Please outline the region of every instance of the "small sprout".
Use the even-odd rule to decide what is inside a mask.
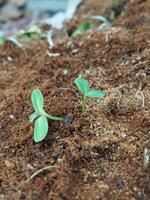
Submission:
[[[31,38],[36,38],[34,39],[41,37],[42,35],[42,29],[37,25],[35,24],[29,27],[24,29],[25,30],[20,30],[20,31],[19,35],[23,37],[25,39],[29,40]]]
[[[86,111],[87,97],[100,98],[106,95],[105,94],[103,91],[90,89],[89,83],[86,79],[78,77],[78,78],[75,79],[74,82],[83,96],[82,105],[82,112],[85,112]]]
[[[34,140],[35,142],[39,142],[43,140],[46,136],[48,132],[48,122],[47,118],[52,120],[63,121],[64,121],[64,119],[60,117],[57,117],[49,115],[45,112],[43,108],[44,106],[44,99],[42,94],[40,90],[38,89],[36,89],[32,92],[31,99],[35,112],[29,117],[30,122],[31,122],[35,119],[36,119],[34,129]]]
[[[88,30],[93,28],[95,26],[90,22],[87,22],[83,23],[70,35],[74,38],[76,38],[77,37]]]

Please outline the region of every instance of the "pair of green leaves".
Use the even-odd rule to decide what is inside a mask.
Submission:
[[[105,94],[103,91],[99,90],[90,89],[89,83],[86,79],[78,77],[78,78],[75,79],[74,82],[78,88],[79,90],[83,95],[82,108],[82,112],[85,112],[86,108],[86,101],[87,97],[100,98],[106,95]]]
[[[86,79],[78,77],[78,78],[75,79],[74,82],[77,86],[79,90],[84,96],[89,97],[100,98],[104,96],[105,94],[104,92],[100,90],[96,90],[90,89],[89,83]]]
[[[36,89],[32,92],[31,99],[35,112],[29,117],[30,122],[31,122],[35,119],[36,119],[34,127],[34,141],[37,142],[41,141],[46,137],[48,130],[48,121],[46,117],[45,113],[43,109],[44,103],[44,99],[42,94],[40,90],[38,89]]]
[[[38,89],[36,89],[32,92],[31,99],[35,112],[29,117],[30,122],[31,122],[35,119],[36,119],[34,127],[34,140],[35,142],[39,142],[43,140],[46,136],[48,132],[48,122],[47,118],[54,120],[63,121],[64,119],[60,117],[56,117],[49,115],[45,112],[43,108],[44,106],[44,99],[42,94],[40,90]]]

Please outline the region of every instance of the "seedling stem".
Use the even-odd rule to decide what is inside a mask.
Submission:
[[[82,113],[86,111],[87,98],[86,96],[83,96],[82,107]]]
[[[106,95],[105,94],[103,91],[99,90],[94,90],[90,88],[88,80],[87,80],[83,78],[79,77],[75,79],[74,82],[83,96],[82,99],[82,112],[85,112],[86,111],[87,97],[100,98]]]
[[[53,115],[48,115],[46,112],[45,115],[48,119],[58,121],[64,121],[64,118],[52,116]]]

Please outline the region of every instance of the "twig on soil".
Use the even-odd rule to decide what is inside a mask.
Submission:
[[[146,73],[141,71],[136,74],[137,77],[142,76],[146,79]]]
[[[54,166],[51,165],[49,166],[45,166],[47,167],[42,168],[31,175],[26,181],[27,182],[29,182],[38,175],[42,172],[46,170],[51,170],[57,167],[56,165],[52,165]]]
[[[136,98],[141,99],[142,99],[142,103],[143,101],[142,106],[143,107],[145,107],[145,97],[142,91],[141,92],[142,88],[142,81],[140,81],[139,88],[135,95]],[[146,79],[146,73],[144,72],[138,72],[136,75],[137,77],[142,76]]]
[[[106,44],[107,43],[109,39],[110,34],[107,30],[105,40]]]
[[[16,38],[12,37],[11,37],[6,38],[17,46],[17,47],[22,48],[23,46],[24,45],[20,43]]]
[[[137,91],[135,95],[136,98],[138,99],[142,99],[142,107],[145,107],[145,97],[143,93],[144,92],[138,91]]]
[[[134,70],[138,67],[143,64],[144,65],[146,65],[148,61],[144,61],[142,62],[141,60],[140,62],[136,64],[133,66],[133,70]],[[142,57],[137,57],[138,60],[142,59],[140,58]],[[139,76],[141,72],[138,74],[136,75]]]
[[[47,38],[49,46],[50,49],[54,47],[54,44],[52,39],[52,35],[53,35],[52,31],[49,31],[47,35]]]
[[[106,75],[106,73],[105,69],[104,69],[101,67],[97,67],[102,73],[102,75]]]
[[[145,147],[144,150],[144,169],[146,170],[148,168],[150,160],[150,157],[148,149]]]
[[[135,75],[138,77],[143,76],[145,80],[146,78],[146,73],[144,72],[139,72]],[[142,89],[142,81],[140,81],[139,87],[139,91],[143,90]]]

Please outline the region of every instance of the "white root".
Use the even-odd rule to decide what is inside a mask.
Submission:
[[[145,146],[144,151],[144,169],[147,169],[149,165],[150,160],[150,156],[147,148]]]
[[[54,44],[52,38],[53,34],[52,31],[49,31],[47,35],[47,39],[49,46],[50,49],[54,47]]]
[[[51,170],[57,167],[56,165],[52,165],[54,166],[51,165],[49,166],[45,166],[47,167],[42,168],[31,175],[26,181],[27,182],[29,182],[38,175],[42,172],[46,170]]]

